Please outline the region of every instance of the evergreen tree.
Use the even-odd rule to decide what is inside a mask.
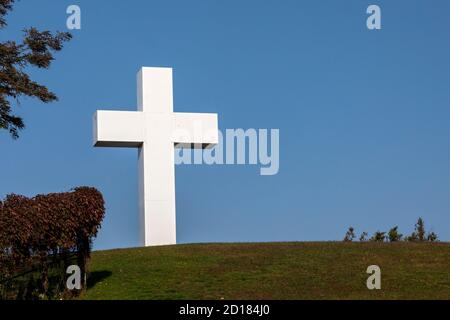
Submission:
[[[382,232],[379,231],[375,232],[371,239],[370,240],[370,241],[375,242],[384,242],[386,238],[386,232]]]
[[[48,69],[54,59],[53,53],[61,50],[64,42],[71,39],[71,34],[58,32],[54,35],[49,31],[40,31],[33,27],[24,30],[24,35],[21,44],[11,40],[9,41],[0,42],[0,129],[8,130],[14,139],[19,138],[19,130],[22,130],[25,126],[22,118],[13,113],[11,102],[13,100],[18,104],[20,98],[25,96],[37,98],[43,102],[48,103],[57,100],[57,96],[44,86],[33,81],[25,71],[26,67],[33,66],[42,69]],[[11,11],[15,0],[0,0],[0,29],[2,29],[7,25],[5,17],[9,11]]]
[[[361,242],[366,242],[368,237],[368,233],[367,232],[363,232],[360,237],[359,240]]]
[[[349,228],[345,236],[343,241],[346,242],[352,242],[354,240],[355,236],[354,229],[353,227],[349,227]]]
[[[425,225],[423,219],[419,217],[419,218],[415,226],[415,232],[417,236],[418,241],[423,242],[426,240],[426,235],[425,237],[426,232],[425,229]]]
[[[390,242],[394,242],[401,241],[403,235],[398,232],[398,226],[396,226],[389,230],[388,234],[388,238]]]

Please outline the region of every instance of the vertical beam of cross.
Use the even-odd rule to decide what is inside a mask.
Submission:
[[[172,127],[171,123],[173,111],[172,70],[164,68],[143,68],[138,74],[138,110],[145,113],[145,140],[138,153],[139,163],[139,202],[141,237],[141,243],[155,245],[176,244],[176,218],[174,156],[172,137]]]

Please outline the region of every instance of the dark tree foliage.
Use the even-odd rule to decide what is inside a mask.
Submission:
[[[25,96],[37,98],[43,102],[48,103],[57,100],[57,96],[44,86],[32,81],[25,71],[26,67],[33,66],[42,69],[48,69],[54,59],[53,52],[60,51],[63,47],[63,43],[71,39],[71,34],[66,32],[57,32],[55,35],[48,31],[40,31],[33,27],[24,30],[24,37],[21,43],[17,43],[13,41],[0,42],[0,129],[8,130],[14,139],[18,138],[20,130],[25,127],[23,119],[12,112],[11,100],[13,100],[18,104],[20,98]],[[11,11],[15,0],[0,0],[0,30],[7,25],[5,17],[9,11]]]
[[[10,278],[36,268],[39,279],[36,283],[31,278],[29,292],[37,292],[37,296],[49,297],[49,269],[56,261],[60,267],[56,272],[61,280],[65,277],[65,271],[68,265],[76,264],[81,268],[83,280],[87,271],[86,267],[90,256],[92,238],[96,236],[99,229],[105,213],[103,195],[97,189],[86,187],[80,187],[71,192],[41,195],[31,198],[18,195],[9,195],[2,203],[0,200],[0,280]],[[69,263],[69,254],[75,257],[75,263]],[[66,287],[62,285],[59,289],[62,293]],[[0,281],[0,289],[2,289],[2,281]],[[26,299],[25,295],[20,297],[22,299]]]
[[[355,238],[354,228],[353,227],[349,227],[348,231],[346,233],[343,241],[346,242],[352,242]]]
[[[399,233],[398,228],[398,226],[394,226],[396,227],[391,228],[388,233],[388,238],[390,242],[394,242],[401,241],[403,235]]]
[[[417,239],[422,242],[426,240],[426,237],[425,224],[422,218],[419,217],[419,218],[415,226],[415,232],[417,235]]]
[[[438,235],[434,232],[430,232],[427,236],[427,241],[432,242],[437,242],[438,240]]]
[[[412,242],[437,242],[438,240],[438,235],[434,232],[430,232],[427,234],[426,232],[425,223],[423,219],[421,218],[420,217],[415,225],[415,229],[414,232],[405,240]]]
[[[366,232],[362,232],[359,239],[360,242],[364,242],[368,241],[368,233]]]
[[[375,242],[384,242],[386,238],[386,232],[376,231],[370,240],[370,241]]]

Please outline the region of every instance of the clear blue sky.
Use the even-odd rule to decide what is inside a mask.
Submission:
[[[419,215],[445,240],[450,241],[450,1],[369,1],[362,0],[258,1],[66,1],[19,1],[9,18],[9,28],[0,32],[0,40],[16,38],[20,30],[28,26],[65,31],[67,5],[78,4],[82,10],[82,30],[74,32],[75,39],[58,55],[50,71],[32,70],[33,78],[49,86],[61,100],[47,106],[29,98],[22,101],[19,112],[25,119],[27,127],[19,140],[13,142],[5,131],[0,133],[1,157],[0,197],[12,192],[27,195],[68,190],[79,185],[96,186],[106,198],[107,214],[95,245],[96,249],[138,246],[137,150],[92,148],[92,116],[96,109],[136,110],[136,73],[141,66],[170,66],[174,68],[175,111],[184,112],[218,112],[221,128],[279,128],[281,143],[279,175],[260,177],[258,166],[178,166],[176,170],[178,240],[182,243],[227,241],[341,240],[349,224],[358,232],[384,230],[397,224],[404,233],[410,233]],[[382,9],[382,31],[369,31],[366,27],[366,7],[377,3]]]

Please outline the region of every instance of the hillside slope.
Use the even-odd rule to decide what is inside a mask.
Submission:
[[[83,299],[349,299],[450,299],[450,244],[374,243],[272,243],[250,244],[206,244],[115,250],[94,252],[91,267],[92,274],[89,280],[89,288]],[[380,265],[382,272],[382,290],[369,291],[366,286],[367,277],[366,270],[369,265]]]

